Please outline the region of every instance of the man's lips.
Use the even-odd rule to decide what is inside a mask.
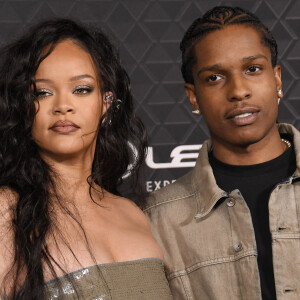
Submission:
[[[49,129],[56,132],[60,133],[65,134],[76,131],[80,128],[78,125],[68,120],[64,120],[66,121],[58,121],[53,124]]]
[[[255,122],[257,118],[260,111],[258,108],[250,107],[245,107],[243,108],[237,108],[230,111],[225,115],[225,118],[229,120],[232,123],[237,126],[242,126],[249,125]]]

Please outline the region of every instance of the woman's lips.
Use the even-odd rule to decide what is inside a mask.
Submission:
[[[67,121],[58,121],[51,126],[50,129],[51,130],[58,133],[65,134],[66,134],[77,131],[79,128],[79,126],[74,123],[70,121],[66,120]]]

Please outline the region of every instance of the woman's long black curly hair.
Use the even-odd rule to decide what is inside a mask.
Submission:
[[[94,183],[108,191],[117,194],[123,176],[130,165],[132,176],[136,175],[145,155],[146,137],[144,127],[134,112],[129,77],[122,66],[117,52],[108,39],[100,30],[82,25],[68,19],[53,19],[37,24],[18,40],[3,48],[0,53],[0,187],[5,187],[17,193],[18,197],[13,209],[12,227],[14,234],[14,261],[8,277],[13,279],[14,284],[9,294],[14,299],[43,299],[44,274],[42,264],[47,264],[54,273],[53,260],[46,245],[46,236],[52,224],[49,210],[51,206],[50,191],[55,191],[55,185],[53,179],[53,172],[39,154],[39,150],[32,136],[32,127],[36,112],[35,105],[35,83],[34,76],[42,60],[50,54],[58,43],[69,38],[90,54],[97,69],[102,93],[110,90],[115,97],[122,100],[121,104],[114,101],[100,121],[98,129],[98,134],[91,175],[87,179],[92,189]],[[132,155],[132,145],[136,150],[136,155]],[[50,49],[45,55],[45,49]],[[134,158],[136,163],[131,163]]]

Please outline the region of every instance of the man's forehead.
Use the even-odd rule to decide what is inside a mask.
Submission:
[[[271,53],[270,49],[263,41],[262,34],[252,27],[241,25],[229,25],[224,28],[213,31],[198,40],[194,47],[194,53],[197,64],[206,65],[210,65],[226,63],[229,60],[253,60],[259,58],[267,58],[268,61],[271,61]]]

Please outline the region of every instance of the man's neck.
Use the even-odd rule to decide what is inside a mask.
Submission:
[[[280,136],[278,131],[269,138],[265,138],[261,140],[254,143],[249,143],[248,145],[244,145],[225,143],[221,143],[217,141],[212,138],[213,146],[213,154],[218,160],[231,165],[252,165],[262,163],[273,159],[279,156],[286,151],[288,147],[287,143],[283,142]]]

